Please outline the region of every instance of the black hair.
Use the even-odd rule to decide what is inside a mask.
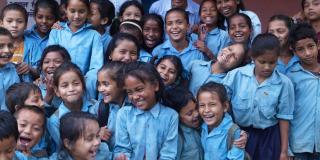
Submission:
[[[54,15],[56,21],[57,20],[59,19],[59,5],[57,1],[53,0],[37,0],[34,7],[34,14],[38,14],[37,13],[40,7],[41,8],[48,8],[50,9],[52,14]]]
[[[242,46],[244,51],[244,56],[243,54],[242,60],[238,65],[233,68],[229,69],[231,70],[235,68],[241,67],[251,62],[250,58],[248,54],[249,53],[249,49],[248,45],[245,44],[247,43],[237,42],[230,42],[228,46],[227,47],[234,45],[237,45],[238,44]]]
[[[275,52],[272,52],[278,56],[280,52],[280,43],[277,37],[272,34],[268,33],[262,33],[264,34],[259,34],[253,41],[251,51],[251,55],[254,59],[255,58],[264,54],[266,51],[270,51],[271,50]]]
[[[224,22],[224,18],[222,14],[217,10],[217,27],[221,29],[225,29]],[[210,0],[204,0],[200,3],[199,12],[199,16],[200,16],[202,8],[204,4],[204,3],[208,2],[212,2],[216,8],[216,1]]]
[[[295,46],[298,41],[304,39],[308,38],[312,39],[317,45],[318,41],[316,31],[314,29],[309,23],[299,23],[295,25],[294,25],[291,30],[289,34],[289,43],[291,47],[295,50]]]
[[[27,26],[28,18],[28,14],[26,10],[23,6],[18,3],[12,3],[7,5],[2,9],[1,16],[1,20],[3,20],[6,13],[6,12],[11,10],[18,11],[22,13],[25,19],[26,24]]]
[[[11,137],[14,137],[17,142],[18,136],[19,138],[19,133],[18,128],[17,121],[14,116],[10,113],[6,111],[0,110],[0,141],[2,141]]]
[[[230,26],[231,20],[235,17],[239,17],[237,16],[242,17],[243,17],[248,25],[252,33],[253,29],[253,27],[252,22],[249,16],[243,13],[237,13],[233,15],[227,19],[228,28],[228,32],[230,30]]]
[[[289,30],[290,31],[292,27],[294,24],[294,23],[291,17],[287,16],[288,15],[284,15],[278,14],[280,15],[274,15],[269,19],[269,23],[276,20],[279,20],[284,22],[286,26]]]
[[[7,36],[11,38],[12,39],[13,38],[11,33],[10,32],[10,31],[3,27],[0,27],[0,36]]]
[[[114,20],[115,14],[115,7],[112,2],[111,2],[108,0],[91,0],[90,3],[94,3],[98,5],[98,10],[100,14],[101,18],[108,18],[108,21],[106,25],[104,26],[109,26],[112,22],[113,18]]]
[[[84,78],[84,77],[79,67],[75,64],[71,62],[66,62],[64,63],[58,67],[54,73],[53,78],[53,82],[54,86],[58,88],[59,84],[60,77],[66,73],[67,72],[71,71],[77,74],[79,77],[83,87],[84,92],[86,89],[86,84]]]
[[[87,122],[90,121],[96,122],[98,125],[98,121],[97,118],[93,115],[89,113],[85,112],[77,111],[71,111],[62,116],[60,120],[60,129],[59,127],[60,134],[60,138],[62,142],[66,139],[70,141],[71,144],[73,144],[80,138],[84,135],[87,129]],[[66,148],[63,144],[63,148],[66,149]]]
[[[134,77],[143,83],[149,83],[154,84],[158,83],[159,87],[159,89],[156,93],[156,97],[157,101],[161,101],[162,99],[163,94],[164,90],[164,84],[160,75],[152,64],[138,61],[139,62],[133,62],[126,65],[125,69],[124,82],[126,78],[130,76]]]
[[[182,77],[183,71],[183,65],[181,61],[177,56],[173,55],[166,55],[162,57],[157,61],[156,60],[155,66],[157,67],[162,61],[167,60],[168,60],[174,65],[177,72],[177,76],[174,83],[176,84],[174,85],[180,85],[180,84],[183,80],[183,75]]]
[[[203,92],[208,92],[213,93],[213,92],[217,94],[221,103],[227,102],[228,100],[227,92],[223,84],[218,83],[214,82],[209,82],[205,84],[200,87],[197,93],[197,99],[199,99],[200,94]]]
[[[172,88],[166,89],[163,96],[163,104],[167,106],[172,108],[173,109],[178,113],[182,110],[181,109],[187,105],[189,101],[194,101],[192,102],[196,103],[196,100],[192,93],[185,88],[181,87],[174,87]]]
[[[178,8],[173,8],[169,10],[166,12],[165,19],[165,23],[167,21],[167,17],[170,13],[175,12],[181,13],[187,22],[188,25],[189,23],[189,18],[188,14],[184,9]]]
[[[14,115],[16,118],[17,120],[20,113],[21,111],[21,114],[25,114],[23,112],[24,110],[28,110],[33,112],[37,114],[38,115],[40,115],[43,120],[43,122],[44,122],[42,127],[43,133],[46,129],[46,118],[44,108],[41,108],[37,106],[29,105],[20,105],[22,106],[17,106],[17,110],[15,111]]]
[[[306,0],[302,0],[301,3],[301,8],[303,12],[304,10],[304,5]]]
[[[122,4],[119,9],[119,14],[118,18],[119,17],[123,16],[123,14],[128,7],[133,6],[137,7],[140,11],[142,16],[143,14],[144,16],[144,12],[143,5],[139,2],[135,0],[129,0],[131,1],[127,1]]]
[[[41,94],[41,92],[40,88],[36,85],[30,82],[22,82],[20,83],[16,83],[12,85],[7,89],[5,99],[6,99],[5,102],[8,109],[12,114],[14,113],[16,109],[15,107],[18,106],[23,106],[25,102],[28,98],[30,93],[33,91],[33,92],[37,92]]]
[[[135,36],[134,34],[138,34],[136,38],[137,38],[138,42],[143,43],[143,39],[142,28],[141,22],[136,20],[126,20],[122,22],[119,27],[119,32],[122,33],[127,33],[132,35]]]
[[[164,22],[161,16],[157,14],[152,13],[150,14],[144,15],[142,19],[142,29],[143,29],[146,23],[150,20],[152,20],[156,22],[160,28],[161,33],[160,37],[161,35],[161,39],[155,46],[155,47],[159,44],[163,43],[164,31]],[[151,52],[152,52],[153,48],[151,48],[149,49],[144,43],[143,45],[145,46],[143,46],[146,51]]]
[[[41,72],[42,68],[43,62],[48,53],[52,52],[56,52],[59,53],[62,58],[63,58],[64,62],[70,62],[71,60],[70,54],[68,52],[65,48],[59,45],[51,45],[49,46],[48,46],[44,49],[39,62],[38,68]]]
[[[116,82],[116,83],[118,87],[122,87],[123,85],[123,76],[125,64],[123,62],[117,61],[111,61],[107,63],[103,65],[103,67],[99,69],[98,73],[102,72],[100,71],[105,71],[108,70],[109,75],[108,73],[109,78]]]
[[[128,40],[134,42],[135,46],[136,44],[137,50],[137,57],[139,57],[140,46],[138,41],[135,37],[130,34],[126,33],[119,33],[114,36],[113,37],[108,46],[106,52],[105,57],[106,55],[105,59],[107,63],[108,62],[111,60],[109,58],[114,50],[118,45],[120,41],[124,40]]]
[[[90,12],[90,4],[89,0],[78,0],[83,3],[87,6],[88,12]],[[66,0],[64,4],[65,4],[65,8],[67,8],[69,4],[70,0]]]

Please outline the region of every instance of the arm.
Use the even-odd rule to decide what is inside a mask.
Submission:
[[[280,120],[279,123],[280,129],[281,143],[281,147],[280,158],[278,159],[283,160],[288,160],[289,156],[288,155],[288,139],[289,125],[289,121],[285,120]]]
[[[233,144],[231,149],[228,151],[227,155],[227,159],[230,160],[237,160],[244,159],[245,152],[244,149],[242,149],[238,147]],[[240,129],[239,129],[235,131],[233,137],[234,135],[234,139],[239,139],[240,137]]]
[[[127,118],[127,114],[124,109],[125,108],[123,108],[118,111],[118,112],[116,120],[116,128],[114,153],[114,158],[121,157],[122,157],[123,154],[125,154],[125,156],[129,158],[131,157],[132,149],[129,135],[126,124]]]

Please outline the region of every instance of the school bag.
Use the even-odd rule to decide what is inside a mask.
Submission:
[[[103,101],[100,101],[98,109],[98,122],[100,127],[106,126],[108,121],[110,109],[108,102],[106,105]]]
[[[228,131],[227,140],[227,149],[228,151],[231,150],[234,139],[234,135],[236,130],[240,129],[238,125],[237,124],[233,124],[229,129]],[[251,158],[249,154],[245,151],[245,153],[244,160],[251,160]]]

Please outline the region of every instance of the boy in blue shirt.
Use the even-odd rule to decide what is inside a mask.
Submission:
[[[294,159],[320,159],[320,121],[320,101],[319,97],[320,85],[320,65],[317,61],[318,53],[318,43],[315,30],[313,30],[312,26],[308,24],[299,24],[293,28],[289,38],[291,46],[295,54],[299,57],[300,61],[293,66],[289,71],[287,75],[291,80],[294,86],[295,96],[295,107],[293,115],[294,119],[290,121],[290,133],[289,140],[290,148],[294,155]]]

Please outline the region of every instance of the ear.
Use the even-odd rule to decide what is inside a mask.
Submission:
[[[228,112],[229,108],[230,108],[230,104],[229,101],[227,101],[223,103],[224,108],[224,112]]]
[[[63,142],[63,147],[64,145],[66,149],[70,151],[71,149],[72,151],[72,146],[69,140],[68,139],[64,139]]]
[[[21,107],[20,105],[15,105],[14,108],[15,111],[19,110]]]
[[[109,18],[106,17],[102,19],[100,24],[102,25],[106,25],[109,21]]]

